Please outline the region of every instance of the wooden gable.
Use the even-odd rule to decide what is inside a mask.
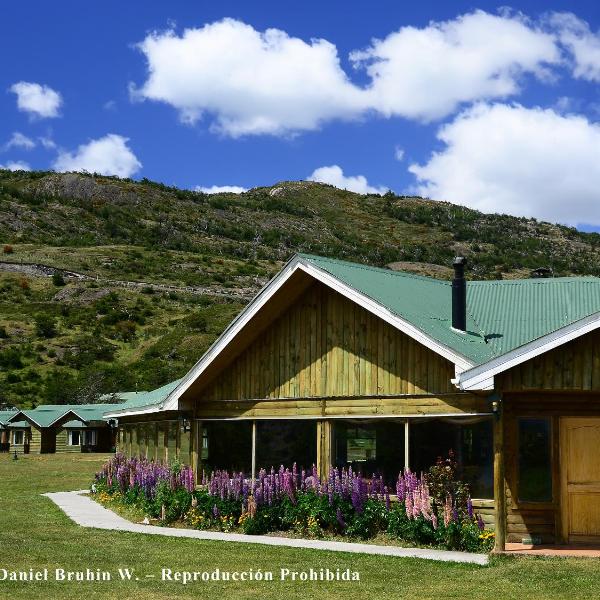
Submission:
[[[203,401],[298,398],[385,396],[416,394],[457,393],[450,380],[454,377],[454,365],[340,294],[316,281],[243,350],[203,389],[196,392],[196,398]]]
[[[497,388],[503,392],[513,391],[541,390],[554,391],[566,390],[575,391],[600,391],[600,331],[597,330],[551,350],[517,366],[497,376]]]

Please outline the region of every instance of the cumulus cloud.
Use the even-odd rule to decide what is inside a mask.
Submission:
[[[397,161],[401,161],[404,159],[405,153],[404,149],[399,146],[395,146],[394,156]]]
[[[62,104],[62,97],[60,93],[49,87],[38,83],[21,81],[12,85],[9,90],[17,95],[17,106],[20,111],[26,112],[35,117],[42,118],[51,118],[59,116],[59,110]]]
[[[132,91],[134,98],[162,101],[172,105],[178,110],[183,121],[194,124],[205,112],[214,116],[215,129],[234,137],[249,134],[288,134],[293,131],[316,129],[325,119],[354,117],[364,109],[364,92],[350,83],[339,62],[336,47],[325,40],[315,39],[308,43],[275,28],[260,32],[240,21],[227,19],[196,29],[186,29],[180,37],[173,31],[150,34],[138,46],[148,60],[148,80],[139,88]]]
[[[103,137],[81,145],[74,152],[60,151],[53,165],[54,169],[58,171],[79,171],[94,172],[106,175],[115,175],[121,177],[130,177],[143,166],[127,144],[128,138],[114,134],[109,134]]]
[[[139,88],[132,86],[132,98],[165,102],[176,108],[184,122],[193,123],[207,114],[211,120],[212,128],[232,137],[255,134],[287,135],[304,130],[313,130],[333,119],[356,119],[372,113],[427,121],[448,115],[463,103],[481,99],[502,98],[518,93],[520,76],[531,73],[541,78],[548,75],[548,67],[561,61],[555,37],[537,28],[520,16],[506,14],[499,16],[477,11],[442,23],[432,23],[424,28],[405,27],[381,40],[374,40],[368,48],[350,53],[350,58],[356,69],[365,69],[370,80],[364,88],[352,82],[341,66],[336,47],[324,39],[314,39],[307,42],[274,28],[261,32],[240,21],[227,19],[194,29],[185,29],[181,35],[172,30],[148,35],[138,46],[147,61],[148,77]]]
[[[23,161],[10,161],[4,164],[0,164],[0,169],[3,169],[13,171],[30,171],[31,169],[30,165]]]
[[[440,151],[433,153],[424,165],[412,164],[409,169],[417,178],[416,192],[422,195],[472,207],[485,212],[495,212],[534,217],[573,225],[582,224],[600,225],[600,126],[581,116],[559,114],[552,109],[526,108],[519,105],[480,104],[467,110],[439,130],[438,137],[446,146]]]
[[[331,165],[322,167],[315,169],[308,179],[310,181],[325,183],[329,184],[341,189],[345,189],[351,191],[361,194],[383,194],[387,192],[389,188],[385,187],[377,187],[369,185],[367,178],[363,175],[351,176],[344,175],[343,169],[337,165]]]
[[[196,186],[194,190],[207,194],[232,193],[239,194],[247,191],[247,188],[236,186],[229,185],[221,186],[214,185],[209,187]]]
[[[588,24],[571,13],[554,13],[549,20],[558,33],[560,41],[571,52],[573,63],[573,74],[575,78],[596,82],[600,82],[600,35],[592,32]]]
[[[387,116],[395,115],[427,121],[444,117],[453,112],[460,104],[476,100],[507,97],[519,92],[519,77],[528,72],[542,78],[548,77],[548,66],[560,63],[560,53],[553,36],[535,27],[520,15],[492,15],[482,11],[476,11],[446,22],[432,23],[426,28],[404,27],[381,40],[374,40],[370,48],[350,54],[355,66],[365,68],[372,81],[370,87],[371,105]]]
[[[9,141],[4,145],[4,149],[7,150],[13,148],[18,148],[26,150],[30,150],[36,147],[36,142],[20,132],[14,132],[11,137]]]

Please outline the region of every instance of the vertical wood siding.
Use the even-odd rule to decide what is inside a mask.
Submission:
[[[497,388],[504,391],[549,390],[571,390],[586,391],[591,390],[600,391],[600,330],[585,335],[513,368],[497,376]]]
[[[392,395],[457,392],[450,380],[454,375],[454,365],[415,341],[341,295],[320,284],[314,284],[295,304],[278,318],[200,393],[203,400],[237,400],[246,399]]]

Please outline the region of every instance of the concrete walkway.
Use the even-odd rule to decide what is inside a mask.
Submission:
[[[596,546],[574,545],[576,546],[562,545],[530,545],[518,543],[507,543],[506,548],[504,553],[508,555],[541,556],[566,557],[573,557],[600,558],[600,548]]]
[[[81,491],[49,493],[43,494],[57,504],[74,522],[83,527],[95,528],[173,537],[189,538],[205,540],[236,542],[298,548],[306,548],[331,551],[415,558],[482,565],[488,565],[488,556],[484,554],[476,554],[463,552],[387,546],[331,541],[298,539],[269,536],[253,536],[242,534],[162,527],[132,523],[112,512],[86,496],[87,490]]]

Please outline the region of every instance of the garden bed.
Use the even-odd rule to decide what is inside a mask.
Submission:
[[[128,459],[118,453],[99,472],[92,487],[93,498],[127,518],[139,522],[145,518],[153,524],[227,532],[371,543],[382,545],[414,546],[472,552],[486,552],[492,549],[494,539],[493,532],[486,530],[481,518],[474,513],[467,486],[455,479],[455,465],[451,457],[438,463],[420,477],[409,471],[399,474],[394,489],[390,489],[378,475],[367,479],[349,470],[331,469],[328,479],[320,481],[316,472],[297,471],[296,467],[262,470],[254,482],[239,474],[215,471],[196,486],[191,468],[176,463],[169,466],[140,458]]]

